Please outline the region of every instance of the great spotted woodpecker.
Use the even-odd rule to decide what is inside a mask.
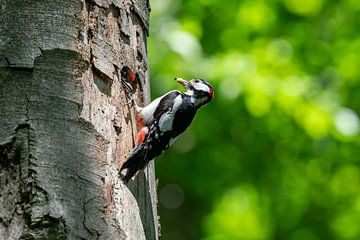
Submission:
[[[189,127],[198,109],[211,101],[214,96],[213,88],[209,83],[201,79],[195,79],[188,81],[181,78],[175,78],[176,81],[184,86],[186,90],[184,93],[177,90],[171,91],[156,99],[146,106],[142,108],[136,105],[135,101],[133,101],[137,114],[137,123],[140,130],[137,137],[137,145],[119,171],[128,170],[122,180],[126,183],[140,170],[146,166],[148,162],[158,156],[171,146],[179,136],[182,133]]]

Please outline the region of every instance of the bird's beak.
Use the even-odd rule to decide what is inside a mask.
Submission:
[[[191,84],[189,84],[191,83],[181,78],[175,78],[176,81],[185,87],[185,89],[188,89],[186,90],[190,89]]]

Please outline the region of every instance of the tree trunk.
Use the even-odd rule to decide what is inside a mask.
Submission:
[[[139,74],[142,86],[135,93],[139,103],[149,103],[149,81],[146,42],[148,31],[149,6],[147,0],[0,0],[0,225],[0,239],[158,239],[158,228],[156,206],[156,190],[153,163],[125,186],[119,177],[118,170],[134,146],[134,137],[137,131],[133,111],[126,103],[128,99],[121,82],[121,68],[128,66]]]

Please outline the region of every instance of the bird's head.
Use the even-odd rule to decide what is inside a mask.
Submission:
[[[176,81],[185,87],[186,91],[185,94],[190,96],[193,97],[194,101],[195,107],[199,107],[206,104],[211,101],[214,97],[214,92],[212,87],[207,81],[200,79],[193,79],[189,81],[187,81],[181,78],[175,78]]]

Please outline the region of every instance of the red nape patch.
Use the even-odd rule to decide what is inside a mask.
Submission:
[[[213,99],[214,97],[214,92],[212,88],[210,88],[210,93],[212,97]]]
[[[139,129],[141,129],[145,126],[144,125],[143,119],[140,114],[138,114],[136,118],[136,122]]]
[[[136,77],[136,76],[135,72],[134,72],[130,70],[129,73],[129,79],[132,81],[134,81]]]
[[[137,136],[137,144],[141,144],[145,139],[148,133],[148,131],[147,127],[143,127],[140,131]]]

